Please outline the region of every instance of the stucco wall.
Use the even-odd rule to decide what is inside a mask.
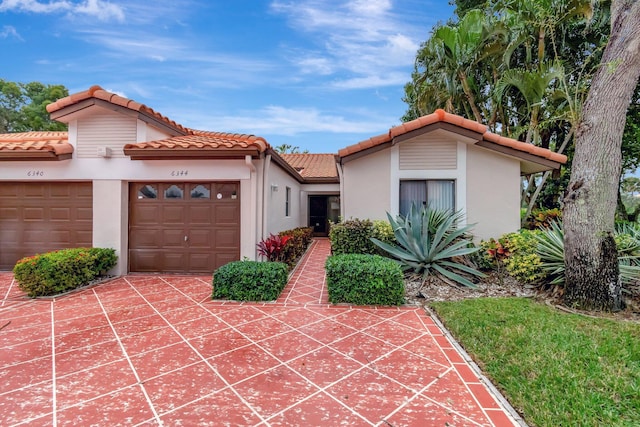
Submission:
[[[518,160],[506,157],[475,146],[468,146],[467,163],[467,219],[470,224],[476,223],[472,231],[476,239],[486,239],[499,236],[505,233],[519,230],[520,192],[520,166]]]
[[[265,238],[271,233],[275,234],[281,231],[298,227],[304,225],[306,220],[301,215],[301,199],[300,201],[301,186],[299,182],[292,177],[278,165],[272,161],[268,169],[268,177],[266,181],[264,197],[266,208],[266,227],[264,233]],[[285,215],[286,187],[291,189],[290,198],[289,216]]]
[[[365,219],[386,219],[386,212],[390,210],[390,150],[386,149],[343,164],[343,176],[344,182],[341,200],[344,219],[356,218]]]

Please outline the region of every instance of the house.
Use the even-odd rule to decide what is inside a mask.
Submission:
[[[475,233],[484,238],[519,229],[520,174],[557,168],[567,159],[550,151],[492,134],[483,125],[440,111],[394,128],[384,134],[340,150],[338,154],[277,154],[264,138],[252,135],[195,130],[183,126],[145,105],[95,86],[57,101],[46,107],[52,119],[68,124],[68,132],[31,132],[0,135],[0,270],[10,270],[20,257],[66,247],[89,246],[115,248],[120,259],[112,274],[132,272],[209,273],[225,263],[245,257],[256,259],[256,243],[271,233],[311,224],[318,235],[328,234],[328,222],[341,217],[380,218],[403,211],[411,200],[465,210],[468,222],[477,222]]]

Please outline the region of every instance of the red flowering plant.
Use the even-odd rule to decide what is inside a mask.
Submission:
[[[482,242],[482,246],[486,249],[486,253],[485,257],[495,269],[501,285],[504,281],[505,268],[504,264],[511,254],[508,248],[509,242],[504,236],[497,240],[492,238],[488,241]]]
[[[268,238],[264,239],[257,244],[259,256],[260,255],[265,258],[269,261],[280,261],[283,249],[287,243],[292,237],[287,235],[283,236],[270,234]]]

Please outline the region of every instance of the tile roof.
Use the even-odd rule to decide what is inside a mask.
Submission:
[[[336,158],[335,154],[279,154],[283,159],[295,169],[296,169],[303,178],[338,178],[338,174],[336,166]]]
[[[68,133],[65,131],[33,131],[28,132],[4,134],[0,134],[0,158],[5,159],[24,160],[39,158],[47,158],[54,159],[69,158],[73,152],[73,146],[68,143]]]
[[[105,90],[97,85],[93,85],[88,90],[72,94],[47,105],[46,109],[50,114],[62,110],[67,107],[74,105],[91,98],[99,99],[118,106],[141,113],[167,125],[187,135],[192,132],[187,128],[159,113],[145,105],[135,101]]]
[[[339,157],[343,158],[386,143],[392,143],[393,139],[399,136],[432,124],[443,122],[480,134],[483,140],[492,143],[526,153],[561,164],[565,164],[568,158],[564,155],[556,153],[550,150],[502,136],[490,132],[486,126],[479,123],[454,114],[448,113],[440,108],[433,113],[405,123],[392,128],[387,133],[379,135],[373,137],[342,149],[338,153]]]
[[[247,154],[258,155],[271,147],[264,138],[253,135],[218,132],[212,132],[189,129],[190,135],[177,136],[161,140],[128,144],[124,146],[125,154],[135,157],[152,156],[162,152],[171,152],[175,155],[205,157],[223,157],[231,155],[242,155]]]

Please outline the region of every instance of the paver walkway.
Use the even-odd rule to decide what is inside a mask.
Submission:
[[[234,426],[510,426],[515,424],[429,316],[421,308],[377,308],[328,305],[323,270],[324,259],[329,253],[328,240],[317,240],[310,250],[276,303],[254,304],[212,301],[210,277],[130,275],[53,299],[28,300],[17,288],[10,273],[0,273],[0,361],[0,425],[73,426],[99,425]]]

